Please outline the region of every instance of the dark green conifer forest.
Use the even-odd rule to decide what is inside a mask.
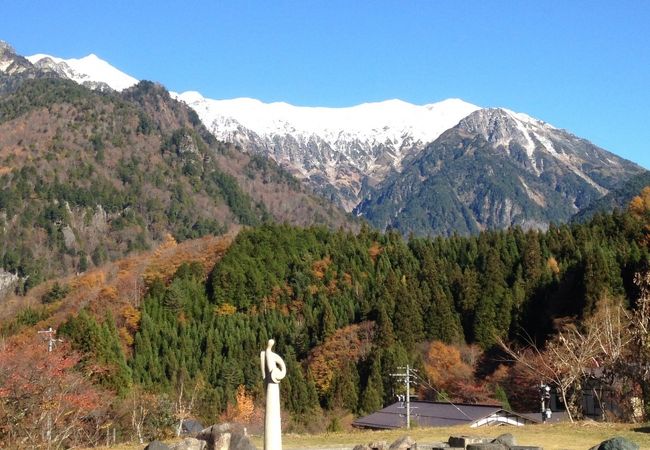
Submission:
[[[406,240],[395,231],[384,234],[365,228],[358,234],[321,228],[298,228],[285,225],[267,225],[242,231],[205,282],[197,269],[184,264],[170,283],[153,282],[144,301],[141,322],[129,361],[117,350],[96,357],[113,360],[116,369],[100,381],[116,387],[130,374],[133,382],[153,391],[172,391],[180,381],[202,380],[206,387],[202,390],[201,415],[217,414],[234,402],[238,385],[257,395],[262,391],[262,382],[257,355],[271,336],[277,343],[277,352],[285,357],[289,373],[283,384],[285,408],[302,421],[321,409],[343,408],[358,414],[369,413],[392,401],[397,388],[388,374],[408,363],[420,368],[424,362],[418,344],[436,339],[451,344],[477,344],[489,354],[495,351],[497,339],[512,340],[531,338],[541,344],[553,331],[554,319],[566,317],[579,318],[589,314],[601,296],[635,298],[633,274],[647,269],[649,258],[643,219],[627,213],[597,216],[585,224],[551,226],[547,232],[513,230],[485,232],[473,237],[417,238]],[[70,320],[61,331],[85,336],[74,341],[83,349],[88,339],[112,340],[110,318],[99,328],[82,316]],[[340,362],[332,380],[324,382],[316,359],[333,348],[323,344],[340,339],[344,350],[324,356]],[[370,322],[372,329],[369,348],[353,353],[354,333],[342,337],[340,330]]]

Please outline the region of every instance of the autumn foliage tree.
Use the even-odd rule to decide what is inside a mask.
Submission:
[[[446,344],[440,341],[434,341],[428,345],[425,362],[425,366],[426,374],[431,384],[442,390],[450,389],[456,381],[466,381],[472,379],[472,369],[469,365],[462,361],[460,352],[456,346]]]
[[[48,354],[42,342],[34,342],[22,348],[7,348],[0,350],[0,447],[9,448],[44,447],[59,448],[98,442],[100,428],[105,417],[103,409],[102,394],[74,369],[79,359],[78,355],[71,352],[68,347],[60,346]]]
[[[502,342],[502,347],[514,360],[518,369],[528,372],[529,376],[556,387],[562,403],[566,406],[570,421],[583,418],[582,401],[583,392],[588,380],[594,376],[594,369],[598,368],[600,381],[611,384],[618,374],[625,361],[629,361],[630,355],[625,355],[631,341],[624,310],[620,301],[604,296],[597,304],[593,313],[580,321],[570,320],[558,324],[558,332],[550,338],[544,347],[540,348],[531,342],[526,348],[517,350]],[[600,402],[603,408],[605,402]]]
[[[324,343],[313,350],[310,358],[309,367],[314,376],[318,392],[321,397],[330,395],[337,375],[343,372],[348,363],[355,363],[361,358],[365,357],[370,352],[375,325],[371,322],[365,322],[360,324],[352,325],[338,330],[328,339]]]
[[[223,421],[234,422],[244,424],[250,424],[255,417],[256,410],[254,400],[252,393],[248,391],[244,385],[239,385],[235,395],[235,404],[229,403],[225,412],[222,417]]]
[[[424,368],[427,381],[422,387],[425,396],[441,399],[448,399],[453,401],[474,402],[484,402],[492,400],[490,389],[485,382],[476,379],[474,364],[479,360],[475,357],[479,349],[467,346],[463,347],[447,344],[440,341],[433,341],[426,346]]]

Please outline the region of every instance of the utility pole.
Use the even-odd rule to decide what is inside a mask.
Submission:
[[[37,333],[42,334],[46,335],[46,338],[48,342],[48,353],[51,353],[56,342],[62,342],[62,340],[61,339],[57,339],[53,336],[56,334],[56,330],[55,330],[50,326],[47,330],[42,330]]]
[[[52,352],[56,342],[62,342],[62,340],[55,338],[56,331],[51,326],[46,330],[41,330],[37,333],[45,335],[47,340],[48,346],[48,353]],[[52,421],[51,412],[48,411],[47,416],[47,423],[46,436],[48,443],[48,450],[51,448],[52,430]],[[46,392],[47,392],[48,399],[50,395],[48,388]]]
[[[411,377],[411,373],[416,371],[408,365],[405,367],[398,367],[398,369],[402,369],[406,371],[403,373],[398,373],[390,374],[391,376],[403,379],[406,389],[405,401],[406,403],[406,428],[410,429],[411,416],[410,395],[410,387],[412,382]]]

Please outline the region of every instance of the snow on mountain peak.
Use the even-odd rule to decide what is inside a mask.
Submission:
[[[205,124],[218,135],[234,131],[230,129],[219,129],[227,122],[232,123],[232,119],[242,126],[262,136],[270,136],[289,132],[302,135],[306,137],[314,135],[333,145],[344,136],[361,141],[378,142],[382,143],[387,140],[396,141],[407,135],[415,141],[430,142],[434,140],[442,133],[479,107],[463,101],[454,99],[426,105],[416,105],[397,99],[360,104],[355,106],[339,108],[294,106],[283,102],[265,103],[255,99],[243,98],[224,100],[214,100],[205,98],[195,91],[178,94],[178,98],[195,109]]]
[[[113,89],[120,91],[137,84],[138,80],[117,69],[94,54],[90,54],[82,58],[77,59],[73,58],[69,59],[64,59],[45,54],[35,54],[26,58],[34,65],[48,67],[58,72],[62,75],[75,81],[82,84],[86,82],[95,83],[105,83]]]
[[[543,148],[552,153],[557,153],[548,137],[550,133],[557,129],[548,124],[523,113],[516,112],[503,108],[486,108],[470,115],[462,120],[460,126],[470,132],[477,133],[496,146],[502,146],[507,149],[513,140],[526,150],[529,159],[533,160],[533,154],[540,144]]]
[[[481,108],[456,98],[425,105],[416,105],[397,99],[366,103],[347,107],[316,107],[296,106],[282,102],[265,103],[259,100],[248,98],[217,100],[205,98],[196,91],[173,95],[194,109],[207,127],[218,139],[236,143],[247,149],[266,153],[300,178],[312,180],[317,189],[323,189],[325,180],[339,192],[341,204],[350,211],[358,202],[367,183],[372,185],[380,181],[392,170],[400,170],[404,159],[417,153],[466,116]]]

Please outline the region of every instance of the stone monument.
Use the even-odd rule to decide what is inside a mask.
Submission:
[[[286,367],[284,362],[281,357],[271,350],[275,340],[269,339],[266,350],[261,352],[260,356],[262,373],[266,387],[266,404],[265,417],[264,440],[264,450],[282,450],[281,429],[280,401],[279,384],[286,374]]]

